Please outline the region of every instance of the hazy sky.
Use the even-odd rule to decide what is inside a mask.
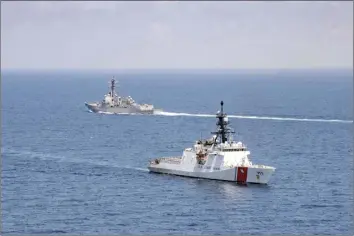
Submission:
[[[31,68],[35,69],[68,68],[90,69],[177,68],[235,68],[287,68],[352,67],[353,61],[353,2],[57,2],[1,2],[1,68]]]

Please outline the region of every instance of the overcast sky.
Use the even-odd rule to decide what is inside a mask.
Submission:
[[[142,2],[1,2],[1,68],[48,69],[73,68],[84,69],[88,68],[92,69],[175,68],[228,68],[232,69],[277,68],[352,67],[353,61],[353,2]]]

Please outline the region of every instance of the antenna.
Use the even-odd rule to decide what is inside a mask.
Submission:
[[[234,133],[234,131],[231,131],[227,126],[229,123],[226,113],[223,112],[223,102],[222,100],[220,104],[221,106],[221,110],[218,114],[217,112],[216,119],[217,117],[218,121],[216,124],[218,127],[218,131],[214,132],[211,133],[217,135],[217,137],[221,136],[221,142],[224,143],[228,140],[227,135],[227,134]]]
[[[113,76],[111,80],[111,84],[110,88],[111,92],[111,96],[114,97],[115,82],[115,77]]]

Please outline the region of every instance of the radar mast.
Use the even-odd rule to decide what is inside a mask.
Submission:
[[[111,80],[110,91],[111,89],[110,93],[111,91],[111,96],[114,97],[115,93],[115,80],[114,75]]]
[[[228,139],[230,135],[231,134],[236,132],[233,131],[228,127],[229,123],[228,119],[227,114],[223,112],[223,101],[221,101],[221,111],[217,113],[216,117],[218,120],[216,124],[218,128],[218,130],[214,132],[212,132],[212,134],[216,134],[216,137],[215,141],[219,138],[221,139],[221,143],[225,143]]]

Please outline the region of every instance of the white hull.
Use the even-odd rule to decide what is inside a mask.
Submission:
[[[150,172],[162,173],[189,177],[211,179],[215,180],[230,181],[240,183],[248,183],[267,184],[276,168],[269,166],[252,164],[250,157],[250,152],[242,142],[237,142],[233,141],[231,134],[234,133],[231,129],[227,127],[229,123],[226,115],[223,111],[223,102],[221,102],[221,111],[217,113],[217,131],[211,133],[216,134],[211,139],[203,140],[197,140],[193,146],[185,149],[181,157],[164,157],[155,159],[149,163],[148,168]]]
[[[198,165],[191,171],[184,170],[177,165],[179,164],[168,164],[163,163],[159,164],[149,164],[148,168],[150,172],[168,174],[180,176],[199,178],[227,181],[242,183],[246,183],[267,184],[275,170],[275,168],[267,166],[259,166],[259,165],[244,167],[239,166],[225,169],[221,170],[204,169],[202,166]]]

